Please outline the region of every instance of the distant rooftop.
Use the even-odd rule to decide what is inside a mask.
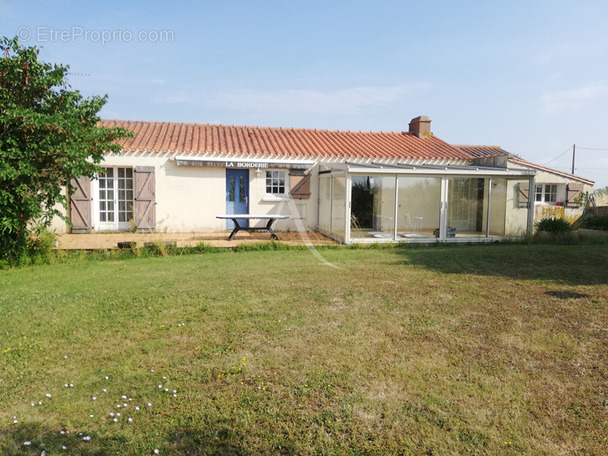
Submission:
[[[532,168],[550,173],[575,180],[593,186],[595,182],[578,176],[560,171],[550,168],[532,163],[518,157],[510,157],[509,161],[515,164]]]
[[[511,156],[514,155],[504,150],[500,146],[478,145],[454,145],[452,146],[476,158],[488,157],[507,156]]]

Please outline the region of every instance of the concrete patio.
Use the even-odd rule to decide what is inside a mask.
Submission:
[[[175,243],[177,247],[196,246],[202,243],[209,246],[231,248],[241,244],[264,243],[271,241],[270,234],[263,232],[239,232],[232,241],[227,241],[230,231],[213,233],[142,233],[120,232],[107,233],[99,232],[87,234],[56,234],[56,248],[62,250],[80,250],[119,249],[118,243],[127,243],[136,242],[138,247],[143,247],[145,243]],[[302,233],[296,232],[280,232],[276,234],[279,238],[278,242],[289,245],[305,245],[309,242],[315,245],[333,245],[337,243],[322,234],[311,232]]]

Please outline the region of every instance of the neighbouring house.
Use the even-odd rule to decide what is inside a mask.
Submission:
[[[582,215],[583,209],[580,197],[582,193],[593,193],[594,182],[584,178],[532,163],[506,151],[497,146],[454,146],[474,156],[474,163],[502,166],[512,169],[527,170],[532,170],[536,172],[534,186],[530,187],[522,183],[519,190],[519,204],[524,205],[531,199],[534,205],[534,220],[538,221],[544,218],[556,217],[574,221]]]
[[[432,135],[428,116],[413,118],[405,132],[368,132],[127,121],[102,121],[102,125],[126,127],[135,135],[121,141],[122,154],[106,156],[102,164],[105,172],[94,179],[74,178],[72,184],[76,190],[70,198],[69,213],[71,227],[56,219],[52,227],[58,232],[122,231],[215,232],[232,228],[232,222],[215,217],[224,214],[284,214],[290,218],[277,221],[276,230],[319,231],[341,242],[480,242],[521,236],[532,231],[535,211],[538,186],[538,203],[550,204],[569,201],[570,184],[590,182],[570,175],[571,181],[548,181],[550,172],[510,155],[471,150],[471,146],[453,146]]]

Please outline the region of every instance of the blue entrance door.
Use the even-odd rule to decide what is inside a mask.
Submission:
[[[249,169],[226,169],[226,214],[249,214]],[[238,219],[238,222],[241,227],[248,227],[248,219]],[[232,229],[235,227],[232,220],[226,220],[226,229]]]

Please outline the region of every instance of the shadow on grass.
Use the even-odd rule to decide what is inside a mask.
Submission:
[[[242,439],[231,429],[227,427],[208,432],[210,431],[200,432],[202,431],[194,429],[181,429],[176,432],[172,432],[169,438],[170,449],[167,454],[192,455],[214,455],[243,456],[249,454],[237,442]]]
[[[470,274],[502,277],[526,280],[545,280],[568,285],[591,285],[608,284],[608,245],[543,245],[503,244],[485,244],[483,245],[447,245],[428,247],[407,248],[400,250],[407,264],[422,266],[431,270],[448,274]]]
[[[115,453],[110,448],[117,448],[124,443],[124,438],[104,438],[97,436],[95,432],[87,433],[73,432],[61,434],[61,430],[51,430],[38,423],[26,423],[13,426],[8,429],[4,428],[0,429],[0,455],[34,455],[39,456],[44,453],[49,455],[58,454],[92,456],[103,456]]]
[[[568,300],[571,299],[580,299],[592,297],[589,295],[584,293],[580,293],[568,291],[547,291],[546,294],[553,297],[560,299]]]
[[[51,430],[38,423],[13,424],[9,427],[0,428],[0,455],[7,456],[53,455],[104,456],[123,454],[155,455],[154,449],[159,449],[159,455],[231,455],[238,456],[248,454],[239,444],[242,438],[229,429],[220,427],[203,431],[190,429],[172,429],[166,437],[162,440],[163,444],[151,442],[133,443],[125,435],[119,434],[102,436],[98,431],[92,429],[88,432],[73,431],[69,432],[55,429]]]

